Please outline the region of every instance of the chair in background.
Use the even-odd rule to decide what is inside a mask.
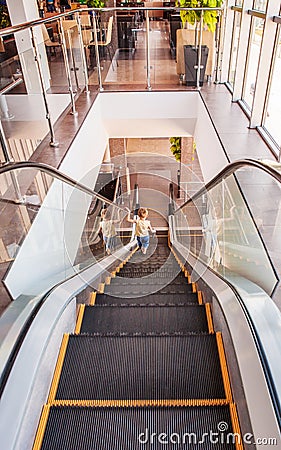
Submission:
[[[113,20],[113,16],[111,16],[108,22],[105,36],[105,40],[99,40],[97,45],[101,48],[103,48],[108,52],[110,60],[112,64],[112,68],[114,71],[113,59],[113,55],[112,36]],[[89,48],[95,45],[94,41],[92,39],[91,41],[86,43],[85,45]],[[115,62],[117,67],[118,67],[118,63],[116,59]],[[100,33],[101,35],[101,31],[100,29]]]
[[[50,37],[45,24],[42,24],[41,26],[44,43],[46,47],[48,53],[52,54],[56,56],[56,50],[59,48],[61,51],[61,43],[58,41],[52,41]]]

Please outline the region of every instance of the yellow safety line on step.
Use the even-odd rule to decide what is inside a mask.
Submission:
[[[214,406],[227,405],[228,403],[226,399],[175,399],[155,400],[151,399],[141,400],[136,400],[132,399],[128,400],[121,400],[57,400],[52,403],[53,406],[77,406],[100,407],[160,407],[164,406],[177,407],[200,406]]]
[[[105,278],[105,285],[110,285],[111,281],[111,276],[109,276]]]
[[[99,283],[98,288],[98,293],[103,294],[104,292],[105,284],[103,283]]]
[[[198,302],[201,306],[203,303],[203,298],[202,291],[198,291],[197,294],[198,300]]]
[[[40,450],[42,445],[43,440],[46,427],[49,415],[50,409],[50,405],[44,405],[43,408],[38,427],[36,434],[36,435],[32,450]]]
[[[214,329],[212,316],[211,311],[211,307],[210,303],[206,303],[205,306],[206,313],[208,326],[209,333],[212,334],[214,333]]]
[[[195,282],[192,282],[192,292],[195,293],[197,292],[197,287]]]
[[[116,271],[112,271],[111,273],[111,277],[114,278],[116,277]]]
[[[59,353],[57,362],[52,382],[50,390],[48,399],[48,403],[52,403],[54,401],[59,381],[65,356],[68,343],[69,339],[69,334],[64,334],[61,346]]]
[[[228,371],[223,343],[222,336],[221,332],[217,332],[216,335],[217,344],[218,348],[219,355],[221,367],[223,379],[225,389],[226,397],[229,403],[233,402],[231,389],[229,376]]]
[[[90,296],[89,306],[90,304],[90,306],[94,306],[96,299],[96,294],[97,294],[96,292],[92,292]]]
[[[83,319],[85,308],[85,304],[81,304],[83,305],[80,305],[78,317],[76,323],[75,331],[74,332],[75,334],[79,334],[80,332]]]
[[[230,409],[230,413],[232,424],[233,432],[234,436],[238,436],[237,437],[235,440],[235,446],[236,450],[243,450],[244,446],[243,447],[242,436],[239,422],[236,405],[233,403],[232,403],[229,405]]]

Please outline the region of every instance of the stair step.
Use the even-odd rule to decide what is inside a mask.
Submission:
[[[70,335],[68,342],[57,389],[52,388],[56,400],[146,400],[189,399],[226,399],[216,338],[214,334],[204,335],[170,336],[104,336]],[[54,379],[56,384],[57,377],[55,373]]]
[[[111,284],[105,287],[105,293],[110,295],[119,296],[128,296],[135,297],[143,295],[149,295],[154,293],[163,294],[186,294],[190,293],[190,285],[186,283],[187,284],[173,285],[173,284],[161,287],[161,283],[159,286],[155,283],[150,284],[146,283],[143,284],[139,283],[139,285],[134,285],[124,284],[126,285]]]
[[[230,438],[239,430],[233,429],[231,417],[233,413],[233,405],[227,406],[192,406],[187,408],[177,407],[166,407],[156,408],[152,407],[124,408],[104,407],[94,408],[83,406],[58,406],[44,407],[49,411],[46,428],[41,450],[87,450],[91,449],[120,450],[130,449],[139,450],[146,448],[157,450],[176,448],[186,448],[210,450],[214,448],[218,450],[235,450],[235,445]],[[220,429],[220,424],[224,424],[224,429]]]
[[[167,333],[202,332],[208,332],[208,324],[206,316],[205,306],[202,305],[176,306],[167,307],[163,306],[125,306],[121,307],[115,306],[99,306],[88,306],[86,305],[80,333],[158,333],[156,334]]]
[[[155,294],[135,296],[133,298],[131,291],[127,295],[123,294],[118,296],[106,294],[97,294],[95,302],[96,305],[122,305],[126,304],[153,305],[165,305],[169,306],[174,305],[185,305],[189,303],[198,304],[198,297],[196,293],[170,294],[161,294],[155,293]]]
[[[127,277],[121,277],[117,276],[111,279],[110,285],[115,287],[128,286],[141,286],[154,285],[159,286],[163,285],[163,287],[169,284],[169,286],[173,285],[178,286],[185,285],[189,286],[188,292],[192,292],[192,284],[188,284],[187,278],[183,277],[178,279],[172,276],[166,275],[166,277],[161,278],[153,277],[148,275],[144,277],[137,277],[133,278]]]
[[[145,270],[132,270],[134,269],[127,270],[123,268],[119,272],[116,277],[119,278],[138,278],[147,277],[155,279],[162,279],[168,277],[173,277],[174,280],[178,280],[182,281],[186,278],[182,271],[176,270],[171,271],[169,270],[160,270],[154,271],[149,269]]]

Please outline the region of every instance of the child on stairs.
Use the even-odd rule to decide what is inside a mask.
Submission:
[[[156,230],[153,229],[151,225],[149,220],[147,220],[148,215],[148,211],[147,208],[140,207],[138,211],[138,218],[136,219],[131,219],[130,216],[130,211],[127,207],[126,209],[128,212],[127,221],[131,223],[136,223],[136,229],[135,231],[137,239],[139,249],[141,249],[142,253],[145,255],[149,246],[149,231],[153,232],[151,233],[156,233]]]

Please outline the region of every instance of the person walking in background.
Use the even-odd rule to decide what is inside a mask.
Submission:
[[[56,6],[54,0],[46,0],[46,7],[48,12],[55,12],[56,8]]]
[[[131,223],[136,223],[136,228],[135,233],[137,238],[138,246],[141,250],[143,254],[146,254],[147,250],[149,246],[149,239],[150,241],[149,231],[153,232],[151,233],[156,233],[156,230],[153,229],[151,225],[149,220],[147,220],[148,215],[148,211],[147,208],[140,207],[138,211],[138,218],[136,219],[131,219],[130,216],[130,211],[127,207],[126,209],[128,212],[127,221]]]
[[[104,208],[101,213],[101,220],[100,229],[102,233],[105,246],[106,252],[109,255],[115,250],[117,242],[116,243],[117,234],[115,226],[115,223],[119,222],[119,220],[112,220],[110,212],[108,209]]]

